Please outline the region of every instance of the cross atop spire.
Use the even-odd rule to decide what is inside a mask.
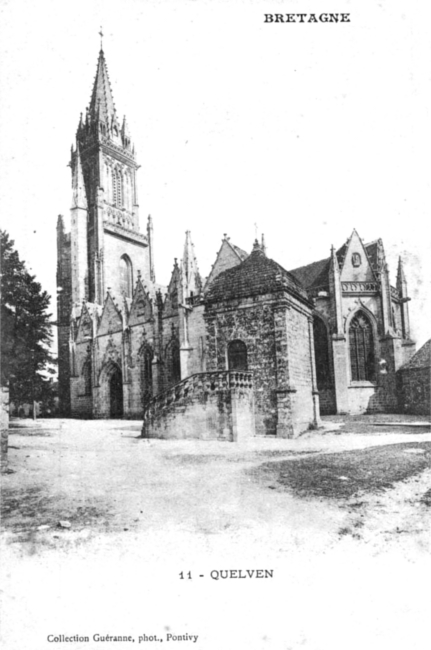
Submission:
[[[101,25],[99,33],[100,37],[100,50],[103,51],[103,34],[102,27]]]

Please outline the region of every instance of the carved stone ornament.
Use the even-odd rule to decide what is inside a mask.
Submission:
[[[359,267],[361,264],[361,257],[359,253],[356,252],[352,254],[352,263],[353,267]]]
[[[103,358],[99,373],[99,377],[102,372],[108,363],[112,362],[116,364],[121,368],[121,351],[118,346],[114,343],[112,335],[110,336]]]

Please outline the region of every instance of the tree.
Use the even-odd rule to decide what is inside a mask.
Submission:
[[[14,242],[5,231],[0,231],[2,273],[1,278],[1,377],[2,385],[9,383],[10,399],[17,407],[24,403],[52,401],[52,380],[49,376],[55,373],[52,367],[54,360],[50,352],[50,346],[52,339],[52,329],[51,314],[47,312],[50,302],[50,297],[33,275],[29,273],[14,247]]]

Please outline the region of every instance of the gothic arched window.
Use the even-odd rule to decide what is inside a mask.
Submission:
[[[228,366],[229,370],[243,371],[247,370],[247,349],[245,343],[242,341],[237,339],[230,342],[228,346]]]
[[[123,255],[120,260],[120,289],[121,293],[127,297],[132,297],[132,288],[133,284],[132,273],[132,264],[129,257],[127,255]]]
[[[375,377],[375,369],[374,346],[372,327],[371,322],[364,312],[359,311],[351,321],[349,331],[350,360],[352,381],[374,381]]]
[[[326,387],[331,384],[330,362],[328,344],[328,336],[326,326],[320,317],[314,317],[313,322],[313,329],[314,341],[315,355],[316,375],[317,387],[319,390]]]

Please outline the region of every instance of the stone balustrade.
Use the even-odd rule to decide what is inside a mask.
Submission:
[[[185,409],[189,406],[195,404],[204,404],[210,401],[215,396],[220,396],[227,404],[234,394],[251,394],[253,389],[253,373],[246,371],[215,371],[211,372],[199,373],[189,376],[167,390],[153,397],[144,408],[142,436],[147,437],[149,428],[162,419],[170,417],[174,411]]]

